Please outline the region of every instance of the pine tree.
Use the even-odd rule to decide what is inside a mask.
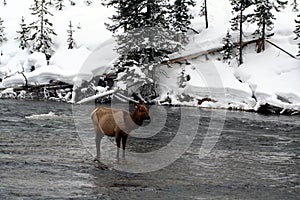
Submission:
[[[272,9],[272,5],[270,1],[268,0],[256,0],[255,5],[256,3],[256,9],[253,11],[255,12],[253,21],[257,21],[257,25],[258,29],[253,33],[259,37],[262,43],[262,51],[266,50],[265,49],[265,40],[266,30],[268,31],[272,31],[273,29],[273,24],[274,26],[273,20],[275,20],[275,18],[271,11]],[[261,50],[257,51],[260,52],[260,51]]]
[[[5,41],[6,43],[7,39],[4,32],[5,28],[3,25],[3,21],[4,22],[0,17],[0,45],[2,45]]]
[[[293,0],[292,4],[290,5],[293,7],[293,11],[296,12],[300,11],[299,10],[298,6],[300,5],[298,4],[297,0]]]
[[[205,19],[205,21],[206,27],[205,25],[206,29],[207,29],[209,25],[208,22],[208,15],[207,4],[207,0],[204,0],[203,4],[202,4],[200,12],[200,16],[203,17],[204,15]]]
[[[179,50],[181,47],[181,42],[177,40],[176,33],[171,28],[171,22],[168,17],[169,9],[168,11],[169,5],[166,0],[139,0],[139,2],[126,0],[113,0],[105,2],[105,5],[117,7],[117,13],[112,18],[112,24],[107,24],[108,30],[114,32],[117,39],[117,51],[120,56],[116,64],[116,69],[119,73],[118,81],[123,83],[127,88],[136,83],[146,84],[147,83],[154,83],[157,78],[157,67],[163,60],[167,58],[169,54]],[[119,30],[123,30],[125,33],[118,33]]]
[[[71,21],[70,21],[69,25],[69,29],[67,30],[68,36],[68,41],[67,39],[68,45],[68,49],[73,49],[75,46],[76,45],[74,41],[73,34],[75,31],[74,32],[73,27]]]
[[[107,29],[112,32],[114,33],[119,30],[123,29],[124,32],[128,32],[126,31],[142,27],[144,25],[139,23],[139,22],[143,21],[143,16],[140,12],[139,10],[143,7],[144,7],[144,0],[139,0],[135,1],[131,0],[104,0],[103,4],[107,6],[108,7],[114,7],[116,10],[116,14],[115,14],[110,18],[111,22],[112,23],[106,23]]]
[[[189,6],[195,6],[195,4],[194,0],[175,0],[174,5],[173,4],[171,8],[172,12],[171,16],[173,19],[173,27],[174,27],[176,31],[187,32],[191,23],[191,19],[193,19],[193,17],[189,12]]]
[[[255,0],[254,3],[256,7],[254,11],[254,14],[251,15],[251,19],[250,21],[257,24],[257,28],[254,34],[258,36],[261,42],[261,50],[263,51],[265,50],[265,46],[266,32],[269,31],[269,32],[273,30],[274,26],[273,20],[274,22],[275,18],[275,17],[272,12],[273,9],[279,11],[279,9],[284,7],[287,3],[280,0],[276,0],[275,2],[271,2],[270,0]],[[260,51],[260,47],[258,51],[259,53]]]
[[[231,21],[231,29],[234,31],[239,31],[239,54],[238,52],[239,58],[239,63],[240,65],[243,64],[243,54],[242,50],[243,34],[243,23],[247,20],[248,16],[249,15],[244,15],[244,11],[253,4],[252,0],[231,0],[231,4],[233,7],[233,14],[235,14],[234,18]]]
[[[32,51],[34,51],[41,52],[45,54],[47,59],[50,59],[51,56],[54,52],[53,47],[52,49],[53,44],[51,36],[56,35],[56,34],[52,28],[53,24],[51,23],[47,17],[52,15],[48,10],[46,5],[46,1],[44,0],[34,0],[34,5],[30,8],[32,11],[32,15],[36,15],[38,17],[37,21],[34,22],[30,24],[31,28],[35,31],[32,35],[30,39],[32,42]]]
[[[19,34],[19,37],[15,39],[19,40],[20,44],[19,45],[19,49],[20,47],[23,51],[25,48],[29,48],[29,46],[30,46],[28,42],[30,38],[30,29],[26,23],[25,24],[25,19],[26,18],[22,17],[20,26],[21,28],[21,30],[16,32]]]
[[[295,20],[296,24],[296,28],[294,32],[296,35],[295,40],[298,40],[299,41],[298,44],[298,50],[299,48],[298,55],[296,56],[300,56],[300,17],[300,13],[297,17],[299,18],[297,21],[297,19]]]
[[[223,50],[221,52],[223,55],[223,61],[226,62],[230,63],[230,61],[233,57],[234,53],[234,45],[232,39],[232,37],[229,31],[228,31],[226,35],[223,39]]]
[[[56,0],[55,7],[57,10],[63,10],[64,6],[65,8],[64,1],[65,0]]]

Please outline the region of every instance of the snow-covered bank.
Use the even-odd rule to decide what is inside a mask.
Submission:
[[[55,81],[60,81],[74,86],[74,91],[82,82],[89,81],[94,77],[111,72],[111,65],[118,55],[115,51],[115,44],[110,32],[106,30],[104,22],[108,22],[113,10],[105,7],[98,1],[89,6],[80,1],[72,0],[77,4],[71,7],[67,2],[65,8],[60,12],[53,7],[49,10],[55,15],[51,19],[57,36],[53,37],[55,52],[47,64],[46,57],[40,53],[30,53],[25,50],[20,50],[16,39],[21,16],[25,16],[27,22],[33,21],[33,17],[30,13],[29,8],[32,3],[32,0],[25,0],[21,7],[18,0],[10,0],[6,6],[0,6],[0,12],[4,21],[5,30],[8,40],[0,46],[0,79],[1,77],[0,88],[13,88],[26,85],[40,85]],[[237,68],[234,61],[229,65],[220,61],[222,56],[218,53],[211,55],[203,56],[187,61],[189,63],[174,64],[170,66],[162,65],[161,70],[165,73],[161,74],[158,83],[159,97],[157,101],[162,103],[166,99],[171,99],[173,105],[186,105],[204,107],[249,110],[258,110],[262,105],[269,104],[285,109],[291,109],[300,110],[300,61],[290,57],[268,43],[265,51],[257,55],[254,44],[245,47],[244,64]],[[209,28],[205,30],[203,18],[198,15],[202,1],[199,0],[197,6],[193,8],[192,12],[195,17],[191,26],[200,34],[190,33],[190,41],[183,51],[172,55],[172,58],[186,56],[218,47],[222,47],[222,40],[230,26],[229,20],[232,18],[230,2],[226,0],[209,1]],[[295,56],[298,50],[293,32],[295,25],[285,21],[293,21],[297,15],[288,8],[281,13],[276,13],[276,18],[274,30],[275,34],[270,40]],[[74,49],[67,49],[67,29],[70,20],[74,26],[74,37],[76,45]],[[252,39],[253,25],[245,26],[245,40]],[[7,95],[19,96],[10,89],[0,92],[3,96]],[[185,83],[181,83],[180,76],[187,79]],[[237,42],[237,36],[233,34],[235,42]],[[87,88],[82,88],[79,92],[86,91]],[[11,12],[16,13],[13,18]]]

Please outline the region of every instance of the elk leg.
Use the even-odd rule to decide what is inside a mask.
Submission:
[[[100,161],[100,142],[103,136],[102,132],[101,131],[97,120],[96,117],[93,117],[93,123],[95,135],[96,152],[96,156],[95,161]]]
[[[126,135],[122,137],[122,147],[125,152],[127,138],[129,136]]]
[[[96,131],[95,134],[96,134],[95,136],[96,150],[96,156],[95,160],[101,161],[100,160],[100,143],[103,136],[103,135],[100,131]]]
[[[119,158],[119,150],[121,146],[121,137],[118,135],[116,135],[117,151],[117,158]]]
[[[125,135],[122,137],[122,142],[123,154],[123,158],[125,158],[125,152],[127,137],[129,136]]]

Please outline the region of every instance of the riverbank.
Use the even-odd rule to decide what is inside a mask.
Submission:
[[[274,35],[266,41],[265,51],[257,54],[256,47],[256,41],[252,34],[255,26],[250,24],[244,27],[244,63],[240,66],[235,58],[225,63],[222,58],[223,39],[230,26],[231,12],[232,8],[228,1],[210,2],[210,25],[207,29],[203,27],[203,21],[199,14],[202,1],[197,1],[197,5],[191,11],[195,18],[190,26],[200,33],[188,32],[189,42],[182,51],[169,55],[169,59],[157,67],[157,99],[155,99],[157,103],[211,108],[256,111],[264,113],[287,114],[296,114],[300,109],[300,89],[299,85],[300,69],[299,61],[296,57],[298,50],[294,32],[294,23],[286,23],[286,21],[294,22],[296,15],[289,6],[281,12],[275,12]],[[116,72],[113,66],[115,59],[119,56],[116,51],[116,42],[104,25],[113,12],[98,2],[88,6],[79,1],[74,5],[66,5],[65,9],[60,11],[50,8],[54,15],[52,21],[58,36],[54,36],[55,51],[49,61],[43,53],[19,49],[16,39],[16,32],[21,16],[32,17],[29,11],[30,2],[26,2],[21,8],[18,1],[13,0],[8,4],[0,8],[3,13],[3,18],[7,27],[7,34],[8,40],[1,46],[0,65],[0,88],[8,89],[1,92],[1,97],[36,99],[47,99],[71,103],[75,103],[85,98],[108,91],[107,85],[111,88],[116,77]],[[77,46],[73,49],[68,49],[66,43],[66,27],[72,17],[81,26],[74,27]],[[231,34],[234,44],[238,44],[238,36],[235,32]],[[61,88],[51,85],[51,83],[63,83],[68,88]],[[16,16],[13,18],[9,17],[11,12],[15,12],[20,18]],[[110,84],[98,85],[100,79]],[[97,20],[97,26],[92,24],[93,20]],[[115,77],[106,77],[112,73]],[[97,81],[93,82],[94,77],[98,77]]]

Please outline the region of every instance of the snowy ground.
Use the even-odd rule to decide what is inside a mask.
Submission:
[[[87,6],[81,1],[77,0],[75,6],[70,6],[67,1],[64,11],[56,11],[54,7],[49,10],[55,15],[51,18],[57,35],[54,39],[55,52],[48,65],[43,54],[37,53],[31,54],[18,48],[18,43],[14,38],[18,37],[16,32],[20,26],[21,16],[24,16],[27,23],[33,22],[34,18],[28,9],[33,2],[29,0],[22,0],[22,6],[18,0],[10,0],[6,6],[0,5],[1,16],[4,21],[5,31],[8,41],[0,47],[2,54],[0,58],[0,77],[4,80],[0,83],[0,87],[13,87],[24,85],[25,80],[22,74],[16,73],[23,71],[30,84],[40,84],[47,83],[51,80],[58,80],[75,85],[84,80],[90,80],[93,75],[98,75],[109,72],[111,64],[117,55],[114,51],[115,44],[111,37],[111,33],[106,30],[104,24],[112,14],[113,10],[103,7],[100,3],[95,1],[91,6]],[[198,99],[209,98],[214,101],[203,102],[200,106],[218,108],[258,109],[259,105],[267,103],[285,108],[300,109],[300,89],[299,85],[300,73],[300,61],[290,57],[271,45],[267,44],[265,53],[256,54],[254,45],[246,47],[244,58],[245,63],[239,67],[235,67],[235,60],[230,66],[217,59],[222,57],[216,54],[208,57],[201,57],[191,60],[189,65],[173,65],[172,68],[162,67],[168,74],[162,75],[159,80],[161,100],[169,96],[175,104],[199,105]],[[209,29],[204,29],[204,19],[198,16],[201,0],[199,0],[197,6],[191,11],[195,16],[192,27],[201,33],[197,35],[191,35],[190,42],[182,53],[173,56],[183,56],[221,46],[221,42],[230,26],[229,21],[231,17],[231,8],[228,0],[217,0],[208,2],[209,18]],[[298,50],[293,32],[295,28],[294,20],[297,14],[289,7],[281,13],[276,13],[277,19],[274,30],[275,34],[270,40],[296,56]],[[67,50],[67,30],[70,19],[75,29],[74,35],[77,46],[72,50]],[[182,89],[178,85],[178,77],[181,72],[185,67],[185,75],[189,75],[190,79]],[[253,26],[245,26],[246,39],[252,39]],[[31,66],[35,66],[36,70],[30,73]]]

